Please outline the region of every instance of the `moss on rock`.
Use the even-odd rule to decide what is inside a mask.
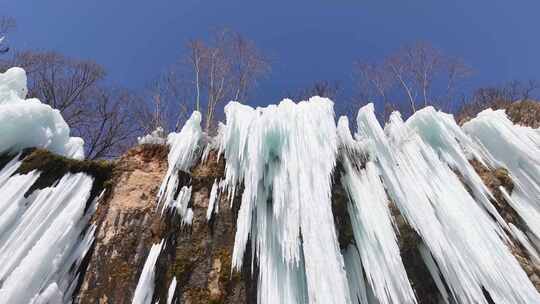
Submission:
[[[101,160],[96,161],[86,160],[77,160],[68,158],[54,154],[46,150],[40,149],[34,149],[24,158],[21,165],[16,172],[16,174],[26,174],[35,170],[42,172],[38,179],[27,192],[26,195],[31,194],[34,190],[41,189],[52,186],[66,174],[71,173],[85,173],[93,177],[94,181],[89,198],[89,203],[105,189],[111,189],[111,178],[113,174],[114,166],[113,162]]]

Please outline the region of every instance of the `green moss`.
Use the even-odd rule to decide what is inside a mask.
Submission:
[[[38,189],[42,189],[53,185],[67,173],[86,173],[94,178],[94,182],[91,191],[89,201],[90,202],[104,190],[109,190],[112,185],[111,179],[113,174],[114,165],[111,161],[98,160],[100,161],[80,160],[76,160],[57,155],[45,150],[39,149],[35,149],[26,156],[23,161],[16,174],[25,174],[37,169],[41,172],[40,176],[36,182],[31,187],[26,194],[27,195]]]

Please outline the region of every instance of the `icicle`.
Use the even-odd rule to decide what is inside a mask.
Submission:
[[[191,226],[193,221],[193,210],[190,208],[188,208],[183,218],[182,219],[182,224],[185,225]]]
[[[244,187],[238,218],[232,266],[237,270],[241,267],[245,249],[250,233],[256,248],[260,271],[258,295],[258,303],[350,303],[349,294],[343,260],[337,242],[330,201],[331,174],[335,165],[337,150],[337,136],[332,102],[326,99],[315,97],[308,101],[295,104],[289,100],[284,100],[280,104],[258,109],[232,102],[225,107],[227,123],[223,131],[221,149],[226,160],[225,177],[230,201],[234,195],[236,185],[243,181]]]
[[[376,296],[382,304],[401,303],[416,303],[414,292],[410,284],[402,262],[399,249],[393,227],[386,193],[380,179],[379,172],[375,165],[372,161],[354,158],[364,152],[355,149],[349,129],[347,117],[341,117],[338,124],[339,133],[346,151],[341,157],[344,170],[341,181],[349,196],[348,210],[351,220],[354,236],[366,274]],[[351,290],[356,287],[351,286]]]
[[[73,290],[72,286],[77,274],[71,267],[77,269],[93,241],[94,227],[86,228],[95,207],[95,203],[85,212],[86,205],[94,179],[84,174],[66,174],[55,186],[35,191],[27,199],[23,196],[40,174],[33,172],[25,175],[16,175],[9,179],[0,189],[0,261],[0,280],[2,284],[0,288],[0,303],[33,303],[33,301],[45,301],[51,294],[63,296],[59,303],[66,303],[70,301]],[[86,229],[86,233],[81,237],[82,232]]]
[[[478,153],[482,155],[483,159],[492,168],[506,168],[514,184],[514,188],[511,196],[501,188],[508,202],[523,219],[536,238],[540,238],[540,204],[538,200],[540,196],[540,149],[537,144],[538,133],[529,128],[514,125],[508,118],[503,110],[494,111],[488,108],[482,112],[475,118],[463,125],[463,129],[474,139]]]
[[[424,244],[421,243],[418,247],[418,249],[425,264],[433,279],[436,286],[439,291],[441,297],[441,301],[446,304],[450,304],[450,297],[441,277],[441,275],[437,265],[433,258],[431,254]]]
[[[396,117],[391,121],[392,126],[388,128],[390,141],[385,135],[377,121],[373,112],[373,106],[369,105],[360,110],[358,116],[358,128],[359,136],[367,138],[371,141],[370,148],[377,159],[384,181],[390,195],[406,219],[422,238],[439,266],[442,274],[456,300],[461,303],[487,303],[483,293],[483,288],[487,290],[495,303],[540,303],[540,296],[527,277],[500,237],[499,229],[484,210],[475,202],[456,175],[431,147],[424,142],[420,136]]]
[[[135,290],[133,299],[132,304],[149,304],[151,303],[154,291],[155,266],[164,244],[164,239],[158,244],[153,244],[151,248],[142,270],[140,277]]]
[[[360,256],[357,249],[355,245],[349,245],[344,254],[344,258],[350,290],[350,294],[351,300],[353,304],[369,304],[367,296],[367,291],[366,284],[364,280],[364,275],[363,268],[360,262],[361,260]]]
[[[198,157],[200,152],[201,142],[203,135],[200,125],[201,119],[201,114],[195,110],[190,118],[185,124],[179,133],[169,133],[167,142],[170,147],[170,151],[168,155],[168,170],[158,192],[158,203],[162,205],[162,210],[176,206],[183,218],[187,209],[187,204],[180,198],[174,198],[179,185],[179,171],[189,172],[189,171]]]
[[[510,227],[512,231],[514,237],[527,251],[532,260],[535,264],[540,265],[540,256],[538,252],[534,246],[530,243],[526,235],[518,228],[512,224],[510,222]]]
[[[174,294],[176,289],[177,283],[176,277],[173,277],[173,279],[170,284],[168,289],[167,304],[172,304],[172,302],[174,298]]]
[[[188,205],[191,198],[192,191],[192,187],[190,186],[183,186],[179,192],[177,196],[176,200],[173,200],[166,210],[165,206],[162,207],[161,215],[162,214],[167,210],[175,212],[182,218],[186,216],[186,212],[188,211]]]
[[[400,132],[405,132],[409,129],[417,134],[422,138],[423,142],[430,146],[439,156],[440,160],[444,162],[450,167],[460,173],[463,178],[466,185],[471,189],[476,201],[492,215],[503,228],[510,230],[507,224],[490,201],[495,199],[480,177],[470,163],[469,160],[475,159],[483,163],[481,156],[476,150],[473,142],[456,123],[452,115],[436,111],[433,107],[427,107],[418,111],[406,121],[407,128],[403,128]],[[501,237],[506,238],[502,229],[499,233]],[[400,114],[397,112],[393,112],[392,118]],[[399,134],[396,132],[390,132],[390,134]],[[386,127],[390,127],[394,124],[390,124]]]
[[[218,200],[218,184],[217,180],[214,180],[214,181],[210,194],[209,200],[206,217],[209,222],[211,218],[213,213],[214,213],[214,205],[215,205],[217,200]]]

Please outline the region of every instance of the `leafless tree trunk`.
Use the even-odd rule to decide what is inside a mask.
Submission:
[[[8,52],[9,52],[10,48],[9,47],[6,43],[6,39],[8,32],[12,31],[16,26],[16,24],[15,19],[10,17],[4,16],[0,16],[0,54],[4,54]]]
[[[162,103],[173,104],[184,104],[180,107],[182,112],[192,109],[204,112],[204,130],[210,133],[215,125],[215,118],[219,105],[231,100],[242,102],[246,100],[250,89],[256,84],[256,80],[269,70],[267,62],[256,47],[254,43],[241,35],[228,30],[222,30],[216,32],[208,42],[198,39],[189,41],[187,45],[188,53],[187,60],[181,60],[179,65],[175,66],[172,73],[175,77],[174,81],[169,81],[167,87],[168,93],[164,92],[161,96],[168,95],[167,101],[162,99]],[[181,92],[186,92],[182,98],[172,97],[170,91]],[[177,124],[180,122],[180,118],[176,118]],[[167,81],[161,77],[160,82]]]
[[[420,107],[416,99],[421,99],[421,107],[432,105],[438,105],[440,109],[444,100],[451,102],[456,83],[460,79],[470,74],[470,69],[459,60],[445,55],[441,51],[426,43],[417,43],[411,46],[402,47],[396,52],[383,60],[382,64],[372,64],[364,63],[356,66],[357,75],[363,88],[367,87],[373,89],[379,97],[379,101],[385,105],[391,104],[393,108],[399,108],[399,99],[404,97],[409,105],[410,112],[414,113]],[[401,90],[402,95],[395,89]],[[393,98],[394,102],[390,102]]]

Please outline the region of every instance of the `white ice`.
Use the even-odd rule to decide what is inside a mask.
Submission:
[[[483,160],[492,168],[506,168],[514,184],[514,188],[510,196],[505,189],[501,189],[507,201],[523,219],[536,238],[540,238],[540,192],[540,148],[534,134],[539,134],[532,129],[515,125],[510,121],[503,110],[494,111],[488,108],[482,112],[475,118],[464,124],[463,129],[474,140],[477,149]]]
[[[28,197],[23,196],[41,174],[35,171],[24,175],[15,175],[0,186],[0,261],[0,303],[20,304],[35,303],[50,303],[49,298],[54,298],[53,303],[70,303],[77,275],[76,271],[92,243],[95,226],[86,227],[96,207],[94,203],[85,211],[93,182],[92,178],[82,173],[66,175],[52,187],[35,191]],[[9,166],[0,172],[0,177],[5,170],[11,171],[13,167]]]
[[[149,134],[137,138],[137,140],[139,145],[148,144],[154,144],[163,145],[167,143],[167,140],[165,136],[163,128],[159,127],[156,128],[156,129]]]
[[[440,154],[441,150],[434,149],[431,144],[427,144],[415,128],[403,122],[398,115],[393,115],[385,134],[376,119],[372,104],[360,109],[358,116],[358,137],[369,140],[369,151],[376,160],[388,193],[410,225],[418,232],[437,264],[443,277],[456,301],[460,303],[487,303],[482,288],[488,291],[495,303],[540,303],[540,296],[502,239],[499,226],[490,218],[486,207],[478,204],[449,166],[447,158]]]
[[[144,265],[135,290],[133,299],[131,304],[150,304],[154,293],[155,281],[155,268],[157,260],[159,256],[164,245],[163,239],[159,244],[153,244]]]
[[[16,153],[26,148],[34,147],[47,149],[58,154],[74,158],[80,159],[84,158],[83,139],[76,137],[70,137],[70,129],[65,121],[59,111],[52,108],[48,105],[42,103],[37,99],[25,99],[27,92],[26,84],[27,80],[25,71],[20,68],[11,68],[4,73],[0,73],[0,129],[2,133],[0,137],[0,154],[11,153]]]
[[[158,192],[158,202],[161,206],[162,210],[175,207],[183,219],[187,214],[187,205],[189,198],[187,202],[182,200],[185,197],[175,197],[179,184],[179,175],[180,171],[189,172],[194,163],[200,156],[203,144],[203,133],[200,125],[201,121],[201,114],[195,111],[185,124],[179,133],[171,133],[168,135],[167,142],[170,148],[168,156],[168,170]],[[189,197],[191,194],[191,187],[189,190]]]
[[[221,135],[221,150],[226,160],[225,177],[229,199],[233,198],[238,184],[243,183],[244,188],[238,217],[232,267],[240,269],[248,239],[251,238],[259,266],[258,303],[341,303],[350,303],[349,288],[337,239],[331,207],[331,177],[335,166],[338,144],[332,101],[315,96],[308,101],[303,101],[296,104],[289,100],[283,100],[280,104],[256,109],[234,102],[229,103],[225,108],[226,124]]]
[[[362,145],[354,142],[350,134],[348,121],[347,117],[341,117],[338,123],[338,132],[342,144],[341,163],[344,171],[341,177],[341,182],[348,195],[350,201],[347,205],[355,241],[357,245],[362,266],[357,265],[360,261],[356,262],[350,261],[351,267],[360,267],[364,269],[367,279],[375,294],[381,304],[402,303],[416,303],[414,292],[410,284],[401,258],[396,236],[393,228],[388,199],[383,185],[380,178],[380,172],[372,160],[362,158],[365,152],[358,148]],[[350,276],[356,281],[361,280],[356,278],[362,270],[347,268],[347,273],[352,272],[356,274]],[[349,253],[349,261],[358,255]],[[351,290],[356,290],[357,286],[350,286]]]

